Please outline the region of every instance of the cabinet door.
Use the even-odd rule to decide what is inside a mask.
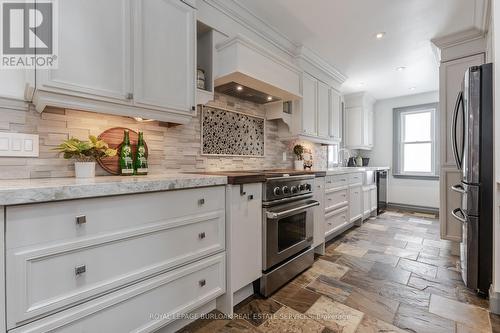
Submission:
[[[329,121],[330,115],[329,117],[330,110],[329,91],[329,87],[324,83],[318,80],[318,107],[317,111],[318,115],[317,114],[318,124],[318,136],[327,138],[329,135]]]
[[[302,132],[306,134],[313,135],[317,135],[317,121],[316,117],[317,111],[317,80],[313,77],[306,73],[304,73],[302,83]]]
[[[440,136],[441,144],[441,166],[455,166],[455,162],[452,148],[451,135],[452,118],[458,93],[461,91],[465,72],[469,67],[484,64],[484,54],[481,54],[442,63],[440,66],[440,122],[442,135]],[[461,129],[456,132],[461,134]],[[459,124],[460,128],[463,124]]]
[[[439,212],[441,231],[441,238],[453,241],[460,242],[462,238],[462,223],[453,217],[451,213],[453,209],[461,207],[461,195],[455,191],[451,190],[451,186],[461,183],[461,173],[453,167],[441,169],[440,180],[440,212]]]
[[[351,108],[346,108],[345,117],[346,115],[346,122],[347,132],[346,145],[353,148],[358,147],[364,146],[363,141],[363,133],[362,129],[363,117],[363,107],[353,107]]]
[[[182,112],[192,112],[195,104],[195,58],[196,26],[195,10],[180,0],[136,0],[134,10],[134,103],[142,107]]]
[[[363,119],[364,117],[363,124],[363,145],[367,147],[373,147],[373,110],[364,110]]]
[[[240,185],[233,185],[229,187],[227,192],[228,208],[229,214],[227,224],[230,246],[229,250],[230,256],[230,293],[238,290],[260,277],[262,272],[262,186],[259,182],[255,184],[245,184],[243,190],[246,194],[241,196]]]
[[[330,117],[329,134],[332,139],[340,142],[342,137],[342,106],[341,97],[339,93],[334,89],[330,89]]]
[[[111,0],[107,1],[93,0],[66,0],[58,2],[59,28],[59,42],[58,69],[36,69],[36,89],[58,92],[90,98],[119,100],[125,103],[127,95],[131,92],[130,75],[131,71],[130,60],[130,0]]]
[[[325,185],[325,177],[315,177],[314,199],[320,203],[320,205],[315,207],[314,214],[314,231],[313,238],[314,236],[313,245],[315,247],[325,242],[325,212],[324,207]]]
[[[361,189],[360,185],[355,187],[351,187],[350,190],[349,202],[350,212],[350,221],[352,222],[362,217],[362,198]]]

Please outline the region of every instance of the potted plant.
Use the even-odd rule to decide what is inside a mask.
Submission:
[[[303,170],[304,168],[303,155],[305,150],[303,145],[298,144],[293,147],[293,151],[297,158],[294,162],[295,171],[296,170]]]
[[[95,177],[95,159],[116,156],[117,150],[109,148],[108,144],[94,136],[90,134],[89,141],[85,141],[74,138],[65,141],[55,148],[54,149],[62,153],[65,159],[75,159],[75,178],[90,178]]]

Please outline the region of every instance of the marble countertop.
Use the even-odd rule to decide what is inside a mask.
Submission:
[[[63,178],[30,179],[8,180],[0,180],[0,206],[55,201],[95,197],[116,195],[151,192],[221,185],[227,184],[227,177],[214,175],[184,174],[176,174],[164,174],[126,177],[122,176],[101,176],[89,179]]]
[[[353,173],[367,171],[371,171],[388,170],[391,168],[386,166],[381,166],[379,167],[340,167],[328,169],[326,170],[326,174],[329,175],[344,174],[349,173]]]

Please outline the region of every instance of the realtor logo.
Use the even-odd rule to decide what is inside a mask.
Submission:
[[[2,20],[1,29],[1,68],[12,68],[16,69],[29,68],[57,68],[57,57],[56,53],[57,49],[57,20],[56,1],[31,1],[9,0],[0,0],[1,8],[1,12],[0,16]]]

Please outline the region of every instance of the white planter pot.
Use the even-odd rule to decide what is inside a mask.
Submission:
[[[95,162],[75,162],[75,177],[78,178],[91,178],[95,177]]]
[[[304,162],[301,160],[295,160],[294,162],[294,166],[295,170],[304,170]]]

